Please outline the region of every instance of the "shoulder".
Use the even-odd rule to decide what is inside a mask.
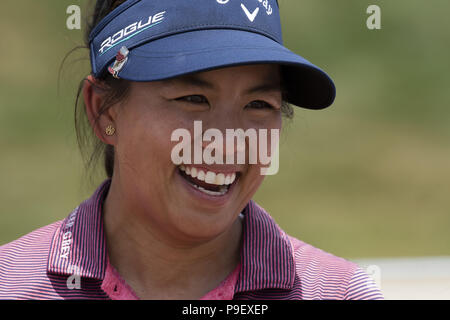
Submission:
[[[18,263],[23,262],[21,258],[35,260],[42,256],[47,256],[51,241],[56,230],[61,225],[61,221],[59,221],[35,230],[9,243],[0,246],[0,262],[3,269],[10,262]],[[11,260],[8,258],[15,258]]]
[[[252,201],[243,212],[246,221],[243,256],[245,262],[250,261],[249,266],[244,271],[242,278],[247,280],[250,284],[245,283],[241,288],[251,291],[240,295],[241,298],[265,298],[288,299],[334,299],[338,300],[349,299],[380,299],[384,297],[373,281],[357,264],[324,251],[287,234],[262,207]],[[258,273],[256,280],[251,277]]]
[[[59,221],[52,224],[42,227],[31,232],[9,243],[0,246],[0,256],[2,263],[10,256],[15,256],[13,257],[21,256],[21,253],[25,253],[34,252],[37,254],[42,253],[42,251],[48,252],[49,245],[52,240],[53,235],[57,228],[61,225],[62,221]],[[37,255],[33,255],[34,257]]]
[[[7,244],[0,246],[0,298],[20,298],[20,294],[24,292],[24,287],[32,291],[34,287],[45,286],[48,282],[47,269],[47,265],[50,246],[55,232],[62,222],[59,221],[33,231]],[[45,290],[43,287],[40,289]]]
[[[297,286],[301,287],[302,295],[304,299],[343,299],[347,300],[366,299],[383,299],[383,295],[368,274],[355,263],[322,250],[304,242],[294,237],[288,235],[289,242],[291,243],[296,272],[297,282]]]

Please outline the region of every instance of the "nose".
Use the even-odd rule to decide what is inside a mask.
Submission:
[[[202,139],[202,147],[205,158],[205,162],[209,162],[213,160],[223,163],[244,164],[246,158],[244,157],[243,161],[237,162],[235,160],[243,152],[245,153],[246,146],[241,143],[232,142],[229,137],[231,132],[233,132],[237,129],[242,128],[242,122],[238,115],[234,112],[229,110],[224,112],[212,112],[210,117],[203,121],[202,136],[195,139]]]
[[[203,130],[202,134],[203,138],[202,145],[205,155],[205,161],[208,161],[208,155],[210,160],[222,161],[222,163],[231,164],[243,164],[256,163],[257,159],[253,158],[256,153],[253,149],[258,145],[256,131],[252,128],[246,128],[244,118],[242,112],[243,108],[232,102],[232,99],[224,99],[224,101],[218,103],[212,107],[210,113],[203,122]]]

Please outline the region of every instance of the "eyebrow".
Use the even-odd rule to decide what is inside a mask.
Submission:
[[[173,84],[184,84],[197,87],[204,88],[212,90],[216,89],[216,86],[212,83],[203,79],[198,76],[194,74],[186,75],[170,80]],[[243,93],[248,94],[252,94],[262,92],[282,91],[282,87],[280,82],[275,82],[272,80],[268,80],[267,82],[263,83],[248,89]]]

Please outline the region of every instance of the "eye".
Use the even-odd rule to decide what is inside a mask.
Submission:
[[[209,103],[205,96],[199,95],[189,95],[191,96],[186,96],[175,99],[177,101],[183,101],[194,104],[202,104],[206,103],[207,104]]]
[[[253,101],[249,103],[246,107],[246,108],[257,109],[261,110],[262,109],[278,109],[276,108],[270,104],[264,101],[258,100],[257,101]]]

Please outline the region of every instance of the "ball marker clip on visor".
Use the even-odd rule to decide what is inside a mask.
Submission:
[[[116,78],[119,78],[118,74],[122,69],[125,66],[126,62],[127,64],[129,51],[124,45],[119,51],[116,56],[116,61],[115,61],[113,66],[112,67],[108,67],[108,71]]]
[[[123,3],[106,16],[94,29],[90,35],[90,45],[92,74],[99,79],[108,72],[115,77],[132,81],[159,81],[188,74],[232,66],[256,64],[276,64],[281,66],[282,77],[287,101],[292,104],[309,109],[322,109],[331,105],[335,98],[335,85],[326,73],[305,59],[283,46],[279,8],[275,0],[129,0]]]

